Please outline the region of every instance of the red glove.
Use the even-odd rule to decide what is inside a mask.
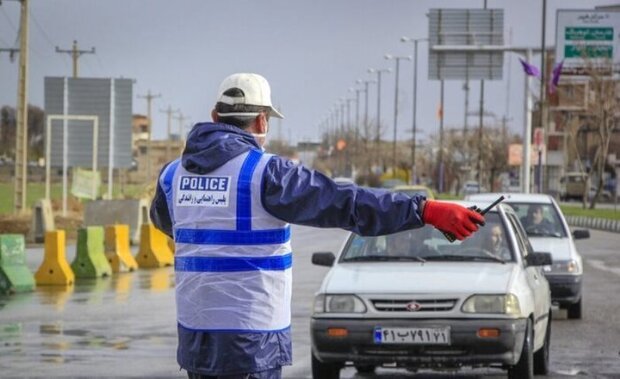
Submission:
[[[442,232],[449,233],[456,237],[457,239],[462,240],[469,236],[474,232],[478,230],[478,225],[484,225],[485,221],[484,217],[475,211],[456,204],[445,202],[430,200],[426,200],[423,212],[422,218],[425,223],[433,225]]]

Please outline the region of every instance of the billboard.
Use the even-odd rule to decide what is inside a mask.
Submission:
[[[462,47],[497,46],[503,46],[504,22],[503,9],[431,9],[429,13],[429,79],[434,80],[502,80],[504,51],[484,51],[480,49],[476,51],[435,51],[433,47],[445,46]]]
[[[44,81],[45,109],[46,115],[98,116],[98,132],[97,167],[130,168],[132,161],[132,113],[133,79],[87,78],[45,77]],[[92,167],[93,135],[92,121],[67,121],[67,137],[63,133],[64,120],[53,120],[51,126],[51,140],[50,163],[52,167],[62,167],[65,142],[68,167]]]
[[[558,10],[556,17],[556,63],[564,61],[562,68],[562,75],[575,75],[579,76],[586,75],[588,70],[594,69],[602,74],[609,75],[613,72],[618,72],[620,67],[620,12],[593,10]]]

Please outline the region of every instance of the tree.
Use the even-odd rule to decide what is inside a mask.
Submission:
[[[469,133],[464,136],[461,129],[450,129],[444,135],[443,157],[446,189],[454,186],[458,190],[467,177],[480,156],[482,165],[482,169],[480,173],[481,183],[488,183],[489,190],[493,190],[494,183],[499,174],[508,170],[508,144],[518,142],[520,138],[516,136],[506,136],[500,127],[484,127],[481,136],[479,132]],[[438,147],[438,137],[432,136],[432,142]],[[482,149],[478,151],[479,142]]]
[[[588,77],[587,91],[585,95],[585,105],[582,110],[564,113],[565,124],[570,141],[570,145],[576,154],[578,167],[586,179],[586,184],[584,188],[583,205],[585,209],[590,188],[589,184],[595,179],[596,192],[590,200],[589,208],[594,209],[603,189],[604,183],[604,172],[609,153],[611,141],[614,131],[618,131],[618,122],[620,106],[620,81],[612,76],[611,65],[609,61],[602,64],[595,64],[593,59],[584,57],[585,71]],[[582,137],[582,133],[591,133],[594,138],[593,148],[588,152],[588,145],[584,154],[580,154],[578,147],[578,142]],[[586,161],[591,162],[590,168],[586,167]]]
[[[45,115],[43,110],[36,106],[28,105],[28,150],[29,159],[37,159],[44,157],[45,147],[44,135]],[[8,106],[3,106],[0,110],[0,154],[9,157],[14,158],[15,154],[16,140],[16,117],[15,108]]]

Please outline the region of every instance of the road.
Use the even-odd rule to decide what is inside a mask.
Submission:
[[[591,239],[577,241],[578,248],[585,260],[584,275],[584,318],[580,320],[568,320],[565,311],[557,309],[553,310],[550,373],[546,378],[620,378],[620,285],[620,234],[591,231]],[[326,230],[306,229],[305,233],[297,233],[294,249],[297,258],[294,265],[294,297],[293,301],[294,365],[285,369],[285,378],[311,378],[310,360],[309,319],[313,296],[328,268],[308,265],[311,253],[315,251],[337,251],[344,240],[346,233],[336,230]],[[403,370],[381,369],[372,377],[389,379],[404,378],[453,378],[457,375],[463,378],[506,378],[505,372],[499,370],[465,370],[457,374],[453,373],[444,374],[427,371],[415,374]],[[366,375],[356,375],[354,368],[347,368],[341,371],[341,378],[370,378]]]
[[[169,267],[155,270],[140,270],[97,280],[81,280],[72,288],[39,287],[32,293],[0,297],[0,378],[46,377],[118,377],[183,378],[187,376],[178,369],[175,358],[176,339],[173,270]],[[584,320],[567,320],[563,311],[554,310],[551,352],[551,378],[620,378],[620,251],[620,234],[592,231],[592,239],[577,241],[585,262],[584,301]],[[284,378],[311,378],[309,325],[313,296],[328,268],[310,265],[310,255],[316,251],[338,251],[347,233],[339,230],[323,230],[294,226],[294,264],[293,321],[294,365],[284,369]],[[379,369],[374,378],[506,378],[501,371],[467,371],[456,373],[423,372],[415,375],[404,370]],[[42,249],[27,250],[28,267],[34,272],[42,260]],[[371,378],[357,375],[352,368],[342,370],[342,378]],[[68,246],[66,259],[73,260],[75,246]]]

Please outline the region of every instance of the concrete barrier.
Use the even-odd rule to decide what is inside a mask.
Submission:
[[[92,226],[85,228],[78,229],[77,249],[75,258],[71,265],[76,278],[96,278],[111,275],[112,271],[104,252],[104,228],[100,226]]]
[[[135,199],[122,199],[118,200],[99,200],[86,203],[84,214],[84,226],[93,226],[123,224],[129,225],[129,232],[130,242],[135,245],[140,244],[141,225],[150,223],[148,212],[148,202],[144,199],[137,200]]]
[[[9,294],[24,292],[30,292],[34,290],[35,286],[34,276],[29,270],[26,264],[25,247],[25,243],[24,236],[20,234],[4,234],[0,236],[0,293]]]
[[[156,228],[151,224],[143,224],[142,228],[139,251],[135,258],[140,268],[155,268],[172,265],[174,261],[174,257],[172,252],[170,249],[166,240],[167,236]]]
[[[579,227],[600,230],[610,232],[620,233],[620,220],[615,220],[599,218],[595,218],[582,216],[567,216],[566,219],[569,225],[573,227]]]
[[[35,277],[37,285],[72,285],[75,281],[75,275],[66,258],[66,236],[64,230],[49,231],[45,235],[44,260],[36,272]]]
[[[129,226],[125,224],[118,224],[116,225],[108,225],[105,229],[105,254],[114,273],[133,271],[137,269],[138,265],[131,253],[130,249],[129,230]]]
[[[44,242],[47,232],[55,230],[55,223],[51,203],[48,199],[39,199],[33,207],[32,218],[32,223],[30,231],[29,240],[36,243],[40,243]]]

